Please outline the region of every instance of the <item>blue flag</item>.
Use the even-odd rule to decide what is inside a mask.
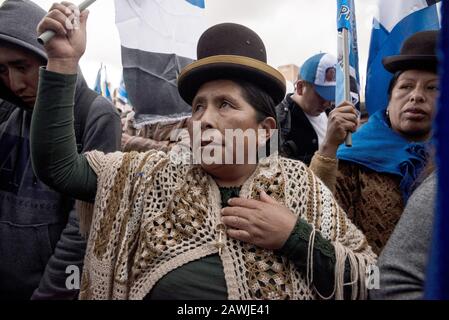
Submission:
[[[388,101],[387,94],[389,83],[393,75],[386,71],[382,64],[382,59],[386,56],[395,55],[399,54],[403,41],[414,33],[421,31],[439,29],[440,25],[440,19],[438,9],[440,0],[398,0],[394,1],[388,0],[378,0],[378,16],[374,18],[371,36],[369,55],[367,68],[366,91],[365,89],[366,106],[370,116],[378,110],[386,108]]]
[[[94,92],[95,90],[98,94],[102,95],[101,81],[101,77],[102,71],[103,66],[102,65],[98,71],[95,83]]]
[[[112,101],[112,97],[107,79],[106,67],[101,64],[100,68],[97,74],[94,90],[102,96],[105,97],[111,101]],[[103,75],[104,72],[104,77]]]
[[[359,110],[360,95],[359,97],[360,87],[359,67],[358,54],[358,49],[356,25],[355,7],[354,0],[337,0],[337,28],[340,33],[344,29],[348,29],[349,39],[350,87],[352,102]],[[337,105],[345,100],[345,85],[343,71],[343,38],[339,36],[338,60],[340,68],[337,68],[336,81],[336,103]]]
[[[203,0],[185,0],[188,2],[195,6],[196,6],[203,9],[205,8],[205,1]]]
[[[351,1],[349,0],[337,0],[338,15],[337,20],[337,28],[339,32],[343,29],[351,30],[351,17],[353,9],[351,6]]]
[[[108,100],[112,101],[112,95],[111,95],[109,83],[106,81],[105,80],[104,86],[105,90],[104,88],[105,93],[104,91],[104,98],[105,96]]]
[[[426,299],[449,300],[449,196],[449,125],[449,33],[449,1],[443,1],[443,19],[442,28],[440,36],[440,49],[439,53],[440,69],[440,94],[438,106],[438,110],[435,121],[435,138],[437,151],[438,177],[438,187],[437,200],[432,239],[431,253],[429,261],[426,285]]]
[[[128,104],[128,92],[127,92],[123,77],[123,75],[120,82],[120,85],[118,89],[118,98],[126,104]]]

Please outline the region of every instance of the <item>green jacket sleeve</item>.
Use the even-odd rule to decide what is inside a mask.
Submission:
[[[87,160],[84,156],[77,153],[74,126],[73,106],[77,75],[64,75],[48,71],[42,68],[40,74],[38,93],[36,104],[33,112],[31,128],[31,154],[33,168],[39,179],[60,192],[84,201],[93,201],[96,193],[96,174],[90,167]]]
[[[313,284],[318,292],[325,297],[332,296],[334,291],[335,267],[336,260],[334,247],[331,242],[322,237],[320,233],[316,232],[315,238],[312,255],[313,255]],[[292,232],[284,245],[277,253],[287,257],[305,276],[307,273],[307,262],[309,241],[312,230],[312,226],[303,219],[299,218]],[[348,261],[346,261],[345,268],[345,283],[350,282],[350,269]],[[345,298],[350,296],[349,286],[347,290],[345,287]]]

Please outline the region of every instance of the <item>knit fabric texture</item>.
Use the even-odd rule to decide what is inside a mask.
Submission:
[[[376,254],[380,254],[395,228],[401,216],[404,209],[404,203],[399,186],[400,182],[400,178],[392,174],[376,172],[353,163],[349,163],[344,161],[340,161],[336,187],[335,197],[350,219],[364,234],[373,250]]]
[[[187,263],[218,252],[216,244],[218,240],[217,226],[221,224],[221,199],[219,189],[214,181],[200,166],[177,164],[170,160],[170,155],[158,151],[106,154],[94,150],[85,155],[98,177],[98,186],[95,204],[90,217],[87,210],[83,211],[81,221],[85,223],[91,222],[80,295],[80,299],[142,299],[165,274]],[[336,254],[335,281],[335,298],[343,298],[344,261],[350,261],[351,267],[353,298],[366,298],[365,275],[367,265],[375,262],[375,257],[364,236],[350,221],[334,200],[331,193],[318,178],[301,162],[280,157],[276,154],[262,160],[253,174],[241,188],[240,197],[258,199],[259,189],[264,190],[272,197],[309,223],[335,246]],[[314,299],[318,298],[308,275],[301,274],[288,259],[273,252],[227,237],[226,244],[221,253],[229,299]]]
[[[351,220],[365,235],[370,245],[375,253],[379,255],[387,242],[397,223],[400,218],[404,208],[404,203],[399,186],[401,180],[399,176],[393,174],[377,172],[355,163],[341,160],[339,161],[323,157],[317,152],[312,159],[310,168],[325,184],[332,191],[339,204]]]

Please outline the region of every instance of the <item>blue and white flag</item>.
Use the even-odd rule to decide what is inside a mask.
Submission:
[[[122,76],[119,87],[117,91],[117,98],[121,100],[123,103],[128,104],[129,102],[128,95],[124,81],[123,77]]]
[[[134,106],[136,124],[181,119],[191,114],[191,108],[180,97],[177,90],[177,78],[182,68],[196,59],[196,47],[200,36],[207,28],[204,0],[116,0],[116,24],[121,38],[123,74],[129,101]]]
[[[94,89],[98,94],[102,95],[102,83],[101,78],[102,80],[102,71],[103,67],[102,64],[99,70],[98,70],[96,79]]]
[[[94,90],[102,96],[112,101],[112,98],[110,88],[110,84],[108,81],[107,76],[106,67],[102,64],[97,74]]]
[[[387,56],[399,54],[403,42],[406,38],[419,31],[432,30],[439,29],[441,20],[439,14],[440,0],[378,0],[378,15],[374,18],[367,69],[367,74],[365,95],[367,109],[370,115],[374,114],[378,110],[386,108],[388,101],[387,94],[389,83],[393,75],[386,71],[382,64],[382,59]]]
[[[439,67],[440,73],[440,94],[437,114],[435,120],[435,125],[436,157],[438,168],[438,188],[436,209],[433,226],[432,244],[427,273],[425,298],[429,299],[444,300],[449,300],[449,196],[449,125],[449,32],[449,1],[443,1],[443,19],[442,28],[440,36]]]
[[[350,87],[352,102],[359,110],[360,97],[359,93],[360,91],[359,63],[358,58],[358,49],[356,25],[356,21],[354,0],[337,0],[337,28],[340,33],[344,29],[348,29],[349,47],[349,59]],[[336,77],[336,106],[345,100],[345,84],[343,70],[343,38],[340,34],[339,38],[338,49],[338,60],[340,68],[337,68]]]

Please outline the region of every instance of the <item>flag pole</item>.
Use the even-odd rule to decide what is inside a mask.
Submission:
[[[44,45],[54,37],[56,33],[52,30],[47,30],[38,37],[37,41],[42,45]],[[78,7],[80,12],[84,11],[86,9],[97,0],[84,0]]]
[[[352,100],[351,95],[350,80],[350,76],[349,45],[349,32],[347,28],[343,28],[341,32],[342,32],[343,44],[343,64],[344,86],[344,94],[345,100],[351,102]],[[352,133],[348,131],[345,141],[345,146],[352,147]]]

